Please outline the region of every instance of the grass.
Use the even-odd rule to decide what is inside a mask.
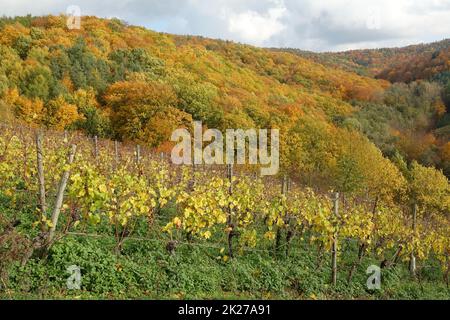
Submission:
[[[378,265],[380,261],[371,256],[365,257],[357,270],[351,283],[347,282],[347,271],[357,254],[356,245],[349,242],[345,251],[339,258],[338,282],[336,287],[330,285],[330,255],[325,253],[322,264],[318,267],[318,250],[306,241],[295,237],[289,257],[283,253],[277,254],[272,250],[245,251],[228,261],[223,261],[219,247],[203,246],[201,242],[183,243],[176,248],[175,254],[170,254],[166,249],[168,238],[159,231],[165,221],[157,221],[156,227],[150,232],[144,224],[138,226],[135,235],[149,237],[152,241],[130,239],[125,242],[122,254],[114,254],[114,237],[90,237],[71,235],[65,237],[54,245],[45,260],[31,259],[24,268],[16,262],[8,264],[1,274],[3,280],[0,290],[0,299],[208,299],[450,299],[450,291],[442,280],[442,274],[437,263],[428,260],[427,266],[420,271],[420,281],[411,279],[406,264],[382,270],[382,285],[380,290],[371,291],[366,288],[367,277],[366,270],[370,264]],[[23,223],[18,231],[24,234],[33,234],[31,206],[23,207],[19,213],[4,204],[0,208],[5,216],[20,216]],[[66,271],[71,264],[81,267],[81,290],[67,290],[66,280],[71,275]],[[258,249],[268,249],[270,244],[261,239]],[[173,214],[173,207],[160,214],[165,218]],[[225,239],[212,239],[224,247]],[[95,232],[88,228],[86,232]]]

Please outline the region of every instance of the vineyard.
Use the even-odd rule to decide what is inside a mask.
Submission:
[[[278,177],[259,177],[257,168],[242,166],[176,166],[171,163],[170,154],[158,153],[138,145],[87,137],[77,132],[45,131],[17,125],[2,124],[0,138],[0,297],[15,295],[50,297],[80,296],[121,297],[210,297],[219,292],[248,297],[342,298],[355,297],[378,298],[403,297],[426,297],[428,290],[433,290],[433,297],[449,299],[450,235],[448,180],[434,170],[413,163],[406,174],[407,186],[397,195],[373,189],[357,195],[305,185],[285,174]],[[66,290],[67,266],[80,265],[83,277],[80,291]],[[366,285],[366,270],[371,265],[380,266],[382,275],[382,290],[367,290]],[[400,293],[401,284],[409,288]]]

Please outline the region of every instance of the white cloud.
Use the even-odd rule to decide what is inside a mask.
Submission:
[[[227,18],[228,20],[228,31],[235,35],[246,42],[260,45],[271,38],[273,36],[279,33],[287,27],[280,21],[287,14],[287,10],[281,2],[281,6],[269,8],[266,13],[260,13],[250,10],[243,12],[230,14]]]

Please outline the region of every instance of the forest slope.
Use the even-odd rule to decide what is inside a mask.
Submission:
[[[94,17],[82,17],[81,30],[67,30],[65,16],[28,17],[2,18],[0,24],[0,112],[4,118],[14,116],[29,124],[58,129],[81,129],[89,134],[121,140],[132,140],[162,150],[170,150],[169,138],[172,131],[180,126],[189,127],[191,119],[202,120],[205,126],[222,129],[231,128],[279,128],[282,135],[282,165],[284,169],[314,175],[334,177],[341,156],[348,147],[345,138],[354,135],[363,138],[366,134],[388,157],[398,151],[409,160],[417,159],[425,164],[448,168],[448,148],[446,130],[437,135],[429,130],[445,116],[445,109],[438,93],[439,88],[425,84],[407,87],[391,87],[389,82],[326,66],[291,53],[273,51],[225,41],[187,36],[177,36],[154,32],[141,27],[130,26],[116,19],[101,19]],[[373,112],[379,116],[390,115],[381,122],[373,123]],[[414,147],[418,137],[423,141],[418,151]],[[371,149],[370,143],[366,140],[360,148]],[[412,136],[411,132],[418,132],[419,137]]]
[[[363,75],[384,79],[394,82],[411,82],[411,81],[427,79],[449,80],[450,64],[450,38],[445,40],[424,44],[413,45],[397,48],[387,48],[373,49],[353,50],[341,52],[332,52],[318,53],[294,49],[285,49],[285,51],[290,52],[328,66],[336,67]]]

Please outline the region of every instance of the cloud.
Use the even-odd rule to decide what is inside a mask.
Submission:
[[[282,18],[286,15],[287,11],[286,7],[282,6],[268,8],[266,13],[260,13],[250,10],[239,13],[232,13],[228,18],[228,31],[236,35],[245,42],[249,42],[257,44],[262,44],[269,39],[287,28],[280,20]]]
[[[63,13],[69,5],[79,5],[82,13],[104,17],[117,17],[137,25],[142,25],[158,31],[181,34],[191,34],[238,41],[260,46],[294,47],[308,50],[323,51],[333,51],[368,47],[399,46],[415,43],[439,40],[450,36],[450,0],[329,0],[325,1],[313,0],[135,0],[43,0],[31,2],[27,0],[0,0],[0,14],[9,15],[23,15],[29,13],[36,15]]]

